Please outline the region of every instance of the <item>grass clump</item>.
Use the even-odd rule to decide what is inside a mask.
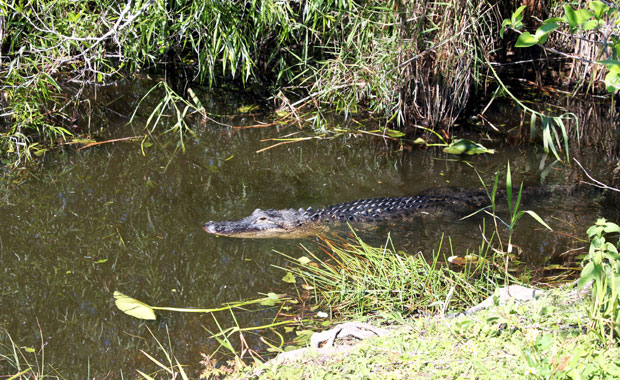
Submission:
[[[482,256],[469,256],[464,266],[454,270],[444,261],[440,263],[438,254],[433,255],[434,259],[429,262],[421,255],[408,255],[395,250],[389,237],[384,247],[371,247],[356,236],[353,241],[342,241],[322,240],[322,257],[303,247],[306,254],[297,260],[287,255],[292,265],[285,269],[289,272],[285,280],[297,283],[295,276],[301,284],[299,291],[302,298],[312,298],[319,308],[328,309],[334,318],[340,319],[364,315],[371,313],[409,315],[435,312],[444,313],[448,310],[459,310],[480,301],[496,288],[497,281],[503,275],[493,261]]]

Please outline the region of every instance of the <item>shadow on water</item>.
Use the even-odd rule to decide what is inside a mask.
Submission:
[[[0,253],[2,290],[0,294],[0,327],[8,331],[19,346],[40,347],[39,326],[45,342],[45,357],[63,376],[82,378],[90,371],[91,376],[102,377],[109,373],[133,376],[135,369],[152,370],[154,366],[138,349],[154,354],[159,349],[145,327],[149,326],[162,341],[170,340],[173,354],[183,363],[195,365],[200,359],[200,353],[210,353],[215,347],[202,326],[215,330],[211,316],[160,312],[157,322],[142,322],[121,313],[114,307],[111,294],[116,289],[153,305],[184,307],[215,307],[223,303],[257,297],[259,293],[287,291],[280,271],[272,266],[286,264],[273,250],[300,256],[299,242],[312,245],[313,239],[293,240],[268,239],[264,240],[222,238],[209,235],[200,229],[205,221],[235,219],[249,215],[256,208],[318,207],[363,198],[412,195],[427,189],[449,185],[480,189],[474,167],[488,183],[510,162],[514,178],[531,186],[575,183],[581,175],[576,167],[564,168],[533,148],[523,149],[500,146],[498,154],[460,159],[435,151],[394,152],[382,142],[350,137],[290,144],[258,154],[254,152],[267,144],[260,139],[274,136],[274,129],[252,129],[237,131],[213,124],[199,127],[197,137],[187,143],[187,152],[179,155],[175,139],[162,139],[142,156],[137,144],[105,144],[93,149],[48,155],[44,167],[19,179],[7,177],[0,190]],[[602,215],[616,220],[617,210],[603,208],[597,198],[573,195],[558,195],[546,199],[526,199],[524,207],[535,210],[559,232],[548,233],[526,218],[518,226],[514,242],[522,248],[523,260],[535,265],[561,260],[565,251],[582,246],[574,237],[582,238],[586,227]],[[456,255],[478,249],[480,217],[462,221],[433,217],[415,225],[395,224],[357,233],[371,244],[383,244],[389,231],[398,249],[431,255],[443,234],[450,237]],[[271,320],[273,312],[236,314],[241,326],[251,326]],[[594,154],[581,157],[583,165],[600,169],[592,173],[603,180],[608,166]],[[239,124],[251,124],[249,119],[239,118]],[[230,319],[223,315],[221,322],[230,324]],[[9,344],[5,333],[0,343]],[[211,107],[222,107],[215,100]]]

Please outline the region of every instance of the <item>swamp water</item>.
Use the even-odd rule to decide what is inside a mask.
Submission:
[[[248,215],[256,208],[318,207],[363,198],[412,195],[433,187],[450,186],[481,188],[475,169],[489,183],[510,162],[513,178],[531,187],[574,183],[583,177],[577,167],[565,168],[534,148],[525,149],[497,146],[498,154],[460,158],[435,150],[398,152],[378,139],[344,137],[287,144],[256,154],[257,150],[272,144],[261,140],[297,131],[292,127],[280,132],[275,127],[237,130],[209,123],[196,127],[196,137],[186,141],[186,154],[175,151],[177,139],[161,139],[142,155],[139,143],[103,144],[86,150],[49,153],[42,167],[20,176],[7,176],[0,187],[0,355],[11,355],[9,335],[18,347],[33,348],[41,361],[42,340],[47,374],[58,373],[67,378],[133,378],[137,368],[148,373],[158,368],[138,350],[165,360],[148,328],[179,361],[197,371],[201,353],[210,354],[217,346],[205,330],[218,331],[210,315],[158,312],[158,321],[143,322],[121,313],[114,305],[112,293],[117,290],[155,306],[213,308],[228,302],[260,297],[260,293],[295,293],[282,280],[286,260],[274,250],[296,257],[304,255],[299,245],[316,248],[316,239],[236,239],[212,236],[201,230],[205,221],[237,219]],[[523,208],[536,210],[557,232],[550,233],[525,216],[516,229],[515,242],[522,250],[521,259],[530,264],[562,263],[565,252],[586,244],[575,239],[585,237],[585,229],[601,215],[616,221],[617,212],[598,198],[568,195],[525,201]],[[476,250],[481,240],[480,227],[482,217],[461,221],[432,218],[420,225],[402,223],[357,233],[370,244],[383,244],[389,231],[396,249],[430,256],[445,233],[443,254],[448,254],[448,235],[452,240],[453,254],[462,256]],[[242,328],[271,322],[277,309],[257,312],[234,312]],[[593,155],[579,158],[592,174],[604,180],[611,164]],[[0,375],[17,372],[6,360],[0,360]],[[234,325],[229,313],[216,315],[224,328]],[[256,124],[251,118],[237,117],[235,124]],[[227,100],[230,107],[241,105]]]

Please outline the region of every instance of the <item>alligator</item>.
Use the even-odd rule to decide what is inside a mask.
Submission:
[[[340,204],[326,206],[316,210],[311,207],[297,209],[266,210],[256,209],[250,216],[234,221],[208,221],[203,228],[208,233],[222,236],[242,238],[299,238],[326,233],[332,225],[349,223],[354,224],[361,224],[388,222],[445,212],[459,216],[464,216],[491,204],[485,190],[473,190],[451,187],[442,188],[429,190],[414,196],[364,199]]]

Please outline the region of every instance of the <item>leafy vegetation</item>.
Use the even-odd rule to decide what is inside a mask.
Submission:
[[[461,270],[453,270],[446,266],[447,258],[441,263],[439,254],[433,254],[433,261],[429,262],[421,255],[409,255],[394,251],[389,238],[384,247],[371,247],[358,238],[352,242],[337,243],[333,241],[323,240],[323,254],[329,258],[322,258],[305,248],[305,255],[297,259],[288,256],[291,266],[285,270],[294,276],[285,277],[286,282],[297,283],[298,278],[302,283],[297,291],[303,297],[318,304],[318,308],[338,320],[370,314],[395,313],[405,316],[429,312],[445,313],[447,309],[461,308],[474,304],[487,296],[488,289],[494,289],[498,278],[501,279],[501,266],[494,266],[493,259],[482,256],[469,256],[467,262]]]
[[[200,99],[190,94],[191,86],[219,86],[229,84],[273,98],[282,110],[281,114],[293,115],[294,122],[300,125],[311,125],[314,133],[323,134],[330,131],[324,106],[348,116],[369,110],[384,131],[402,130],[408,133],[422,129],[445,130],[444,135],[451,136],[450,129],[465,110],[472,95],[484,91],[489,83],[488,71],[499,81],[500,93],[510,94],[531,118],[532,135],[537,131],[539,122],[545,148],[558,156],[561,144],[568,151],[567,121],[575,118],[571,112],[550,116],[527,107],[509,92],[491,65],[490,58],[501,41],[496,40],[497,30],[523,29],[523,6],[499,26],[496,4],[487,0],[415,3],[397,1],[360,3],[352,1],[286,2],[272,0],[223,2],[179,1],[137,1],[124,4],[108,0],[81,2],[66,0],[24,3],[14,0],[0,3],[1,31],[0,46],[6,59],[0,67],[1,92],[0,149],[2,162],[20,165],[60,142],[84,139],[91,133],[92,101],[85,94],[89,88],[111,84],[122,78],[144,73],[154,74],[168,84],[155,84],[156,94],[163,88],[160,104],[148,112],[152,115],[146,128],[149,134],[159,124],[163,131],[176,133],[183,149],[183,137],[192,134],[186,119],[191,113],[201,112]],[[543,43],[564,24],[571,33],[598,33],[588,41],[601,45],[594,60],[607,68],[606,84],[610,92],[615,91],[620,71],[618,61],[617,8],[594,0],[587,9],[576,10],[565,4],[565,16],[546,19],[534,35],[523,31],[515,46],[529,46]],[[172,114],[176,121],[160,124],[163,114]]]
[[[550,33],[563,28],[583,42],[597,47],[593,50],[594,57],[582,57],[583,60],[593,59],[592,63],[607,67],[607,74],[604,80],[606,90],[612,94],[620,90],[620,36],[616,27],[620,21],[618,17],[620,8],[600,1],[589,1],[586,8],[574,10],[570,4],[563,4],[562,8],[565,14],[561,17],[552,17],[543,21],[534,34],[527,31],[522,32],[515,43],[515,47],[525,48],[539,44],[544,45],[547,41]],[[516,30],[521,30],[523,26],[523,12],[527,6],[520,7],[512,14],[511,18],[503,21],[500,31],[502,38],[506,27],[511,27]],[[552,54],[560,52],[551,50]]]
[[[136,1],[125,4],[107,0],[86,3],[63,0],[43,3],[14,1],[0,3],[0,14],[3,18],[1,47],[7,60],[0,68],[3,115],[0,140],[3,162],[21,164],[58,142],[72,139],[74,134],[90,134],[90,100],[83,96],[88,86],[101,86],[140,72],[163,74],[170,83],[195,82],[212,86],[232,82],[247,89],[275,94],[281,105],[296,116],[301,106],[319,107],[304,117],[303,123],[311,122],[316,132],[326,131],[325,117],[320,108],[324,103],[348,116],[366,108],[402,128],[414,121],[430,127],[449,127],[464,109],[473,85],[481,81],[481,57],[491,50],[495,27],[490,4],[483,0],[468,2],[454,1],[418,4],[396,1],[363,3],[334,1],[295,3],[268,0],[206,3],[194,0],[171,2]],[[184,90],[178,91],[183,97],[166,90],[164,98],[155,111],[159,115],[170,112],[178,118],[173,127],[163,126],[164,130],[173,130],[181,138],[189,132],[182,119],[200,108],[193,99],[188,110]],[[176,101],[186,110],[178,113]],[[76,121],[84,131],[74,130]]]
[[[617,251],[620,246],[620,239],[615,245],[606,239],[607,235],[617,236],[620,232],[620,225],[600,219],[586,231],[590,241],[589,254],[584,258],[584,265],[578,285],[581,289],[588,283],[592,282],[592,292],[588,314],[601,340],[607,340],[611,346],[614,340],[620,337],[620,256]]]
[[[510,29],[520,33],[514,45],[518,48],[526,48],[537,45],[543,48],[546,54],[559,56],[573,61],[571,72],[577,72],[577,89],[587,83],[587,91],[594,91],[602,83],[610,95],[611,105],[613,107],[614,94],[620,90],[620,36],[618,29],[620,8],[600,1],[589,1],[586,7],[575,10],[570,4],[561,2],[556,3],[557,13],[562,13],[561,17],[551,17],[541,21],[539,26],[533,34],[528,31],[521,31],[525,28],[524,15],[527,5],[521,6],[512,13],[511,17],[503,20],[500,30],[500,35],[503,39],[505,31]],[[525,114],[530,114],[530,129],[532,139],[540,128],[545,152],[551,152],[560,161],[559,151],[563,145],[567,161],[569,160],[569,144],[567,122],[573,121],[578,143],[580,135],[579,121],[576,115],[570,111],[557,116],[537,111],[527,106],[508,90],[491,65],[489,65],[502,91],[515,101]],[[575,49],[572,53],[549,46],[550,36],[561,31],[563,37],[570,40],[569,46]],[[605,68],[607,72],[603,80],[601,67]]]

